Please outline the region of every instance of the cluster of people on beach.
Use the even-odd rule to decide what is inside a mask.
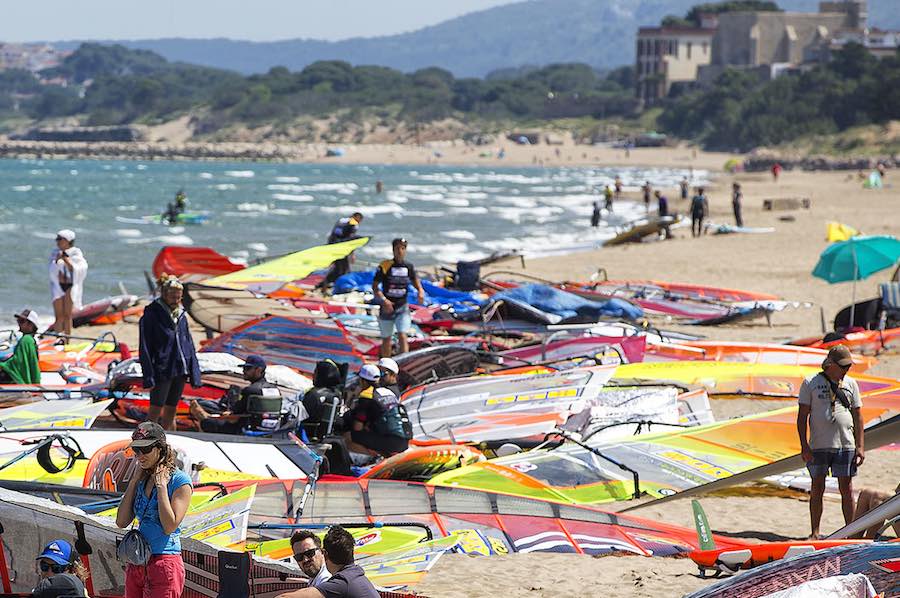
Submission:
[[[688,208],[691,218],[692,237],[698,237],[707,233],[709,212],[709,201],[703,186],[695,188],[695,193],[690,199]],[[592,205],[591,227],[599,227],[605,209],[610,215],[613,210],[614,201],[621,197],[623,184],[620,177],[616,176],[614,181],[602,187],[603,201],[597,198]],[[669,200],[662,190],[653,186],[650,181],[646,181],[640,188],[646,215],[651,215],[651,204],[655,199],[656,217],[661,220],[677,215],[670,210]],[[733,182],[731,196],[735,227],[742,228],[744,224],[742,211],[743,201],[743,191],[740,183]],[[683,177],[677,186],[683,203],[689,199],[690,183],[687,177]],[[660,235],[666,239],[672,238],[671,223],[660,222]]]

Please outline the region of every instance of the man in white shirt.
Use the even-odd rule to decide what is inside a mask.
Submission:
[[[812,479],[810,502],[811,539],[818,539],[826,477],[829,473],[837,478],[842,498],[842,507],[845,523],[850,523],[854,516],[854,505],[852,481],[864,459],[864,429],[860,412],[862,405],[859,388],[855,380],[846,375],[853,363],[850,351],[843,344],[831,348],[822,365],[822,371],[804,380],[799,391],[799,406],[797,427],[801,448],[801,455],[806,464]]]

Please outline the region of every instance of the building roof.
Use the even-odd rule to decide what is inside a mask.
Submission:
[[[686,36],[701,36],[714,37],[716,29],[705,28],[658,27],[641,27],[638,31],[638,36],[645,35]]]

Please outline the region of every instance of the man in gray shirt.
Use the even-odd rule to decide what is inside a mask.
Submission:
[[[811,539],[818,539],[826,479],[828,473],[837,478],[842,499],[842,510],[846,523],[851,523],[854,515],[854,505],[852,481],[864,459],[864,430],[860,412],[862,403],[857,382],[846,375],[852,365],[852,357],[849,350],[841,344],[831,348],[822,365],[822,371],[804,380],[799,391],[799,406],[797,427],[801,448],[801,454],[812,479],[810,502]]]

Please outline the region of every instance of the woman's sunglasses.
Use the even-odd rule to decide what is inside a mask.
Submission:
[[[307,559],[312,559],[316,553],[320,549],[314,548],[297,554],[294,554],[294,558],[297,562],[301,562]]]
[[[157,445],[153,445],[144,447],[131,447],[134,451],[145,455],[150,453],[153,449],[157,448]]]
[[[63,565],[53,564],[43,561],[41,561],[39,565],[41,571],[44,572],[51,571],[55,574],[59,574],[65,572],[68,566]]]

